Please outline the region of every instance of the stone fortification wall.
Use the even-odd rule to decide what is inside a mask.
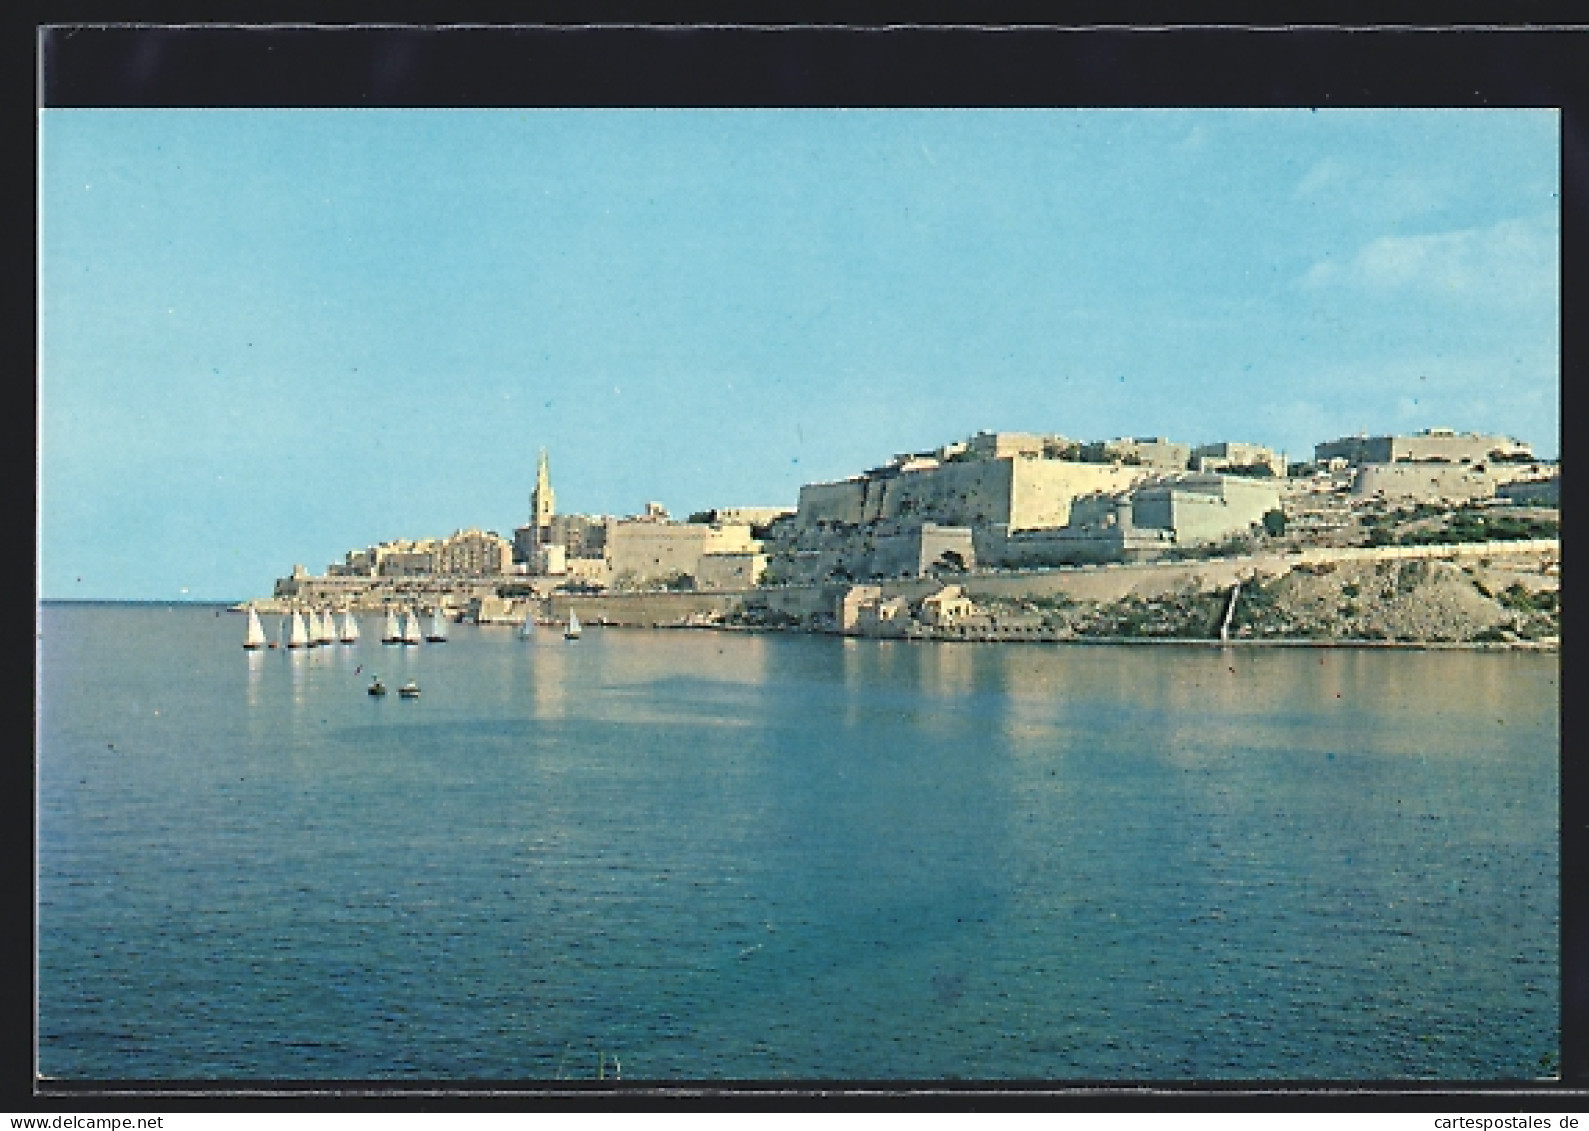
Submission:
[[[694,575],[697,588],[701,590],[740,590],[752,588],[758,583],[767,566],[768,559],[765,554],[753,551],[742,552],[704,554],[698,560],[698,565]]]
[[[678,574],[696,575],[702,555],[710,553],[749,553],[757,549],[748,525],[629,521],[614,523],[609,531],[606,552],[613,578],[640,584]]]
[[[1495,493],[1495,482],[1485,473],[1474,471],[1462,465],[1431,463],[1392,463],[1388,464],[1366,464],[1360,467],[1353,483],[1352,494],[1359,497],[1381,496],[1388,500],[1407,501],[1466,500],[1491,498]]]
[[[1051,567],[1070,564],[1095,564],[1125,561],[1138,561],[1161,556],[1175,545],[1172,531],[1115,524],[1026,531],[1007,538],[992,551],[989,559],[1006,568]]]
[[[862,521],[867,481],[857,478],[843,481],[807,484],[800,488],[797,515],[801,525],[813,525],[819,522],[858,524]]]
[[[474,579],[436,577],[396,578],[379,577],[307,576],[278,579],[270,603],[257,603],[261,611],[273,611],[297,605],[332,606],[366,612],[379,611],[389,604],[431,606],[439,603],[449,607],[463,608],[476,596],[492,594],[508,578]]]
[[[1011,459],[982,461],[950,462],[935,468],[902,473],[891,480],[877,513],[871,516],[880,519],[903,517],[929,520],[948,526],[970,526],[1007,521],[1011,496]]]
[[[1560,477],[1556,476],[1548,479],[1519,480],[1499,487],[1498,494],[1516,503],[1531,504],[1559,505],[1560,497]]]
[[[913,470],[897,471],[833,483],[807,484],[800,491],[799,522],[803,527],[822,522],[834,522],[854,525],[903,517],[928,520],[952,527],[1006,521],[1010,503],[1011,459],[955,462]]]
[[[814,585],[768,588],[746,596],[747,605],[764,608],[772,612],[803,619],[814,615],[832,612],[836,603],[847,589],[848,585]]]
[[[1498,435],[1436,431],[1411,435],[1346,437],[1315,445],[1315,460],[1322,463],[1334,458],[1342,458],[1360,464],[1402,461],[1443,460],[1453,463],[1485,463],[1496,451],[1512,458],[1532,454],[1529,445]]]
[[[1482,434],[1463,434],[1422,433],[1392,438],[1392,460],[1418,460],[1445,459],[1455,463],[1463,462],[1484,463],[1495,452],[1509,455],[1526,454],[1529,450],[1527,446],[1502,436]]]
[[[1265,514],[1280,507],[1279,489],[1273,481],[1200,474],[1149,486],[1137,491],[1132,500],[1132,521],[1137,526],[1174,530],[1177,545],[1194,545],[1219,541],[1261,522]]]
[[[577,612],[581,622],[591,624],[606,623],[638,627],[653,627],[679,624],[691,618],[726,614],[744,607],[747,599],[755,595],[755,591],[688,593],[607,594],[597,595],[554,594],[546,603],[549,616],[564,622],[571,610]]]
[[[763,526],[776,520],[795,513],[795,509],[785,506],[745,506],[743,507],[723,507],[715,508],[712,513],[714,522],[726,524],[742,524],[750,526]]]
[[[1004,459],[953,461],[937,466],[886,473],[834,483],[807,484],[800,489],[799,524],[807,528],[821,522],[855,525],[898,518],[933,521],[945,526],[983,527],[1003,523],[1015,529],[1058,527],[1068,523],[1072,499],[1087,493],[1125,490],[1152,472],[1150,468],[1018,456]]]
[[[900,524],[893,530],[878,530],[871,538],[872,552],[864,575],[877,577],[916,576],[930,569],[947,553],[956,554],[964,568],[975,568],[976,555],[971,528],[945,526],[929,522],[917,524]]]
[[[1072,502],[1080,496],[1127,490],[1152,473],[1152,469],[1138,466],[1085,463],[1044,459],[1018,459],[1012,462],[1011,502],[1008,517],[990,520],[994,522],[1007,522],[1011,530],[1063,527],[1070,522]]]

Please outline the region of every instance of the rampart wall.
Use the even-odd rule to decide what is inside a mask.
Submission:
[[[950,526],[974,526],[1006,521],[1010,506],[1012,489],[1012,460],[949,462],[933,469],[903,473],[894,479],[879,518],[908,517],[926,519]]]
[[[1482,472],[1473,471],[1462,465],[1430,463],[1392,463],[1388,464],[1366,464],[1360,467],[1352,487],[1352,494],[1363,497],[1381,495],[1388,500],[1435,500],[1452,499],[1467,500],[1493,497],[1495,490],[1495,481]]]
[[[862,520],[866,483],[860,479],[802,485],[799,492],[798,516],[802,525],[824,521],[859,524]]]
[[[698,593],[694,592],[590,595],[555,594],[542,606],[555,620],[564,621],[571,610],[577,613],[582,622],[592,624],[604,622],[628,626],[654,627],[681,623],[691,617],[726,613],[742,607],[753,591]]]
[[[1054,528],[1069,524],[1072,502],[1079,496],[1101,492],[1112,493],[1126,490],[1154,472],[1151,468],[1138,466],[1084,463],[1054,460],[1017,459],[1013,464],[1012,504],[1008,521],[1011,530]]]

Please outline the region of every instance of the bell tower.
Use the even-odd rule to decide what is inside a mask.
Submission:
[[[540,451],[535,485],[530,497],[531,505],[531,525],[539,532],[545,532],[550,525],[555,512],[555,498],[550,482],[547,452],[543,447]]]

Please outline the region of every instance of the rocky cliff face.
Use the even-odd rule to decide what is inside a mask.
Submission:
[[[1559,587],[1552,578],[1476,564],[1464,565],[1438,560],[1405,560],[1300,568],[1254,589],[1245,602],[1238,601],[1233,634],[1242,639],[1275,636],[1434,642],[1492,642],[1557,638],[1560,631]]]
[[[1303,564],[1282,576],[1244,583],[1229,627],[1232,640],[1297,639],[1468,643],[1559,640],[1560,629],[1559,583],[1555,577],[1522,568],[1432,560]],[[1076,602],[1060,604],[1042,611],[1044,623],[1080,638],[1119,637],[1174,639],[1216,639],[1228,594],[1189,591],[1150,598],[1129,597],[1116,603]]]

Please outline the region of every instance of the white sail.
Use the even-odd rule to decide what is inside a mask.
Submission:
[[[439,642],[447,640],[447,634],[444,615],[441,608],[437,607],[433,612],[429,629],[426,635],[427,639],[433,642]]]
[[[576,613],[571,610],[570,612],[568,626],[565,632],[565,637],[571,639],[579,637],[581,633],[581,626]]]
[[[351,610],[344,610],[340,634],[340,638],[343,643],[355,643],[359,637],[357,622]]]
[[[422,639],[419,620],[413,611],[409,610],[405,615],[402,640],[406,644],[419,644]]]
[[[262,624],[255,609],[251,605],[248,610],[248,620],[243,648],[250,649],[259,649],[265,647],[267,643],[267,638]]]
[[[383,643],[395,643],[401,641],[401,628],[397,616],[389,606],[385,614],[382,636]]]
[[[535,631],[534,609],[533,604],[527,606],[525,617],[519,629],[519,636],[521,639],[533,636]]]
[[[330,644],[335,642],[336,636],[334,620],[334,615],[331,610],[326,610],[319,618],[319,634],[316,642],[323,644]]]
[[[300,648],[309,646],[310,640],[304,618],[300,611],[294,610],[291,615],[288,643],[288,648]]]

